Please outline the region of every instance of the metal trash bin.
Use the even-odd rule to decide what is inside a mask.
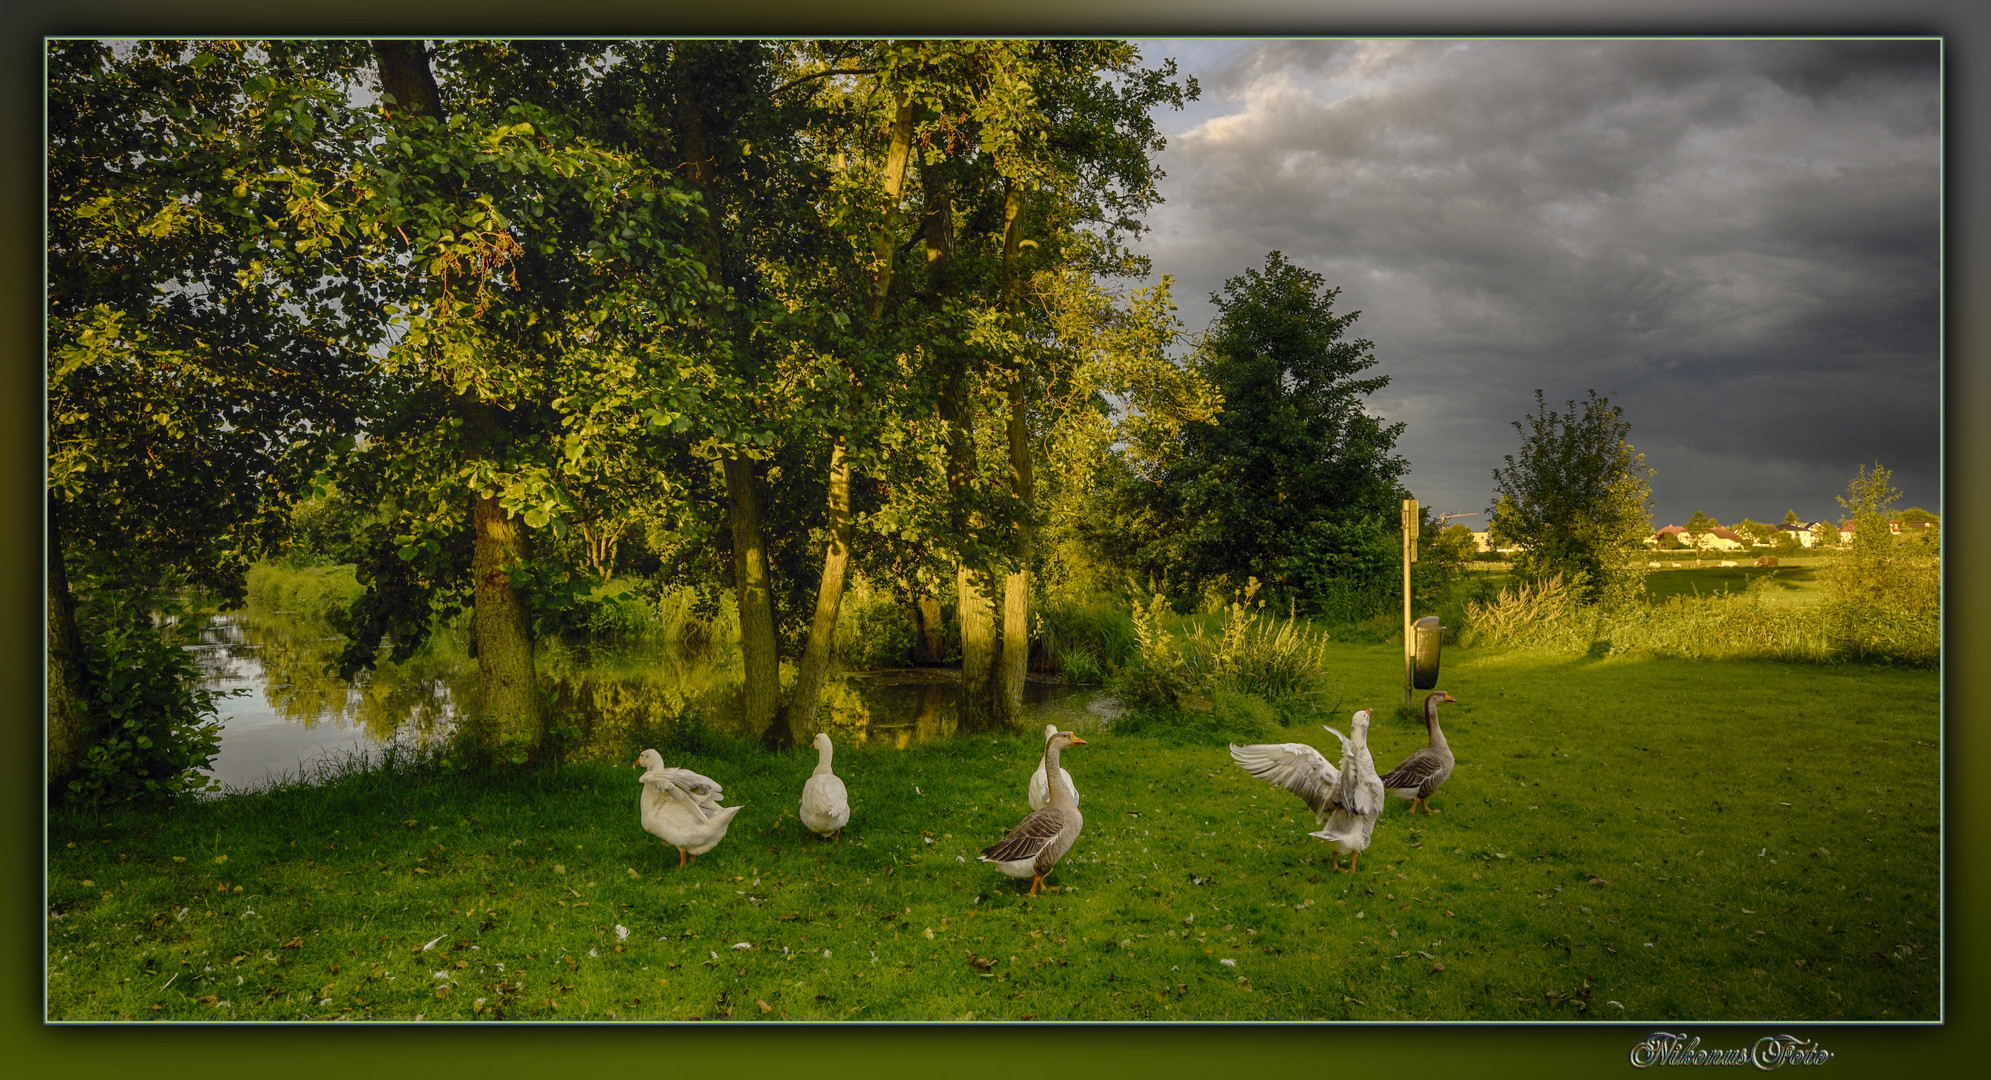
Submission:
[[[1414,623],[1414,651],[1413,684],[1417,690],[1429,690],[1437,687],[1443,628],[1438,616],[1427,616]]]

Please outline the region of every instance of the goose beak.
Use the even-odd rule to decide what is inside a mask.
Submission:
[[[1073,733],[1072,738],[1072,745],[1083,745],[1087,744],[1087,741]]]

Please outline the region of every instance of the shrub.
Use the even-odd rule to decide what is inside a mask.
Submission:
[[[1146,606],[1134,606],[1131,619],[1140,654],[1121,679],[1120,691],[1133,707],[1134,730],[1163,720],[1186,735],[1259,737],[1278,719],[1318,711],[1325,688],[1324,655],[1328,635],[1308,628],[1291,612],[1285,619],[1266,615],[1263,601],[1255,598],[1260,586],[1255,578],[1225,607],[1222,624],[1214,636],[1197,624],[1181,635],[1171,634],[1161,625],[1169,610],[1166,598],[1156,594]]]
[[[1040,604],[1034,616],[1033,669],[1057,671],[1070,682],[1098,682],[1107,671],[1126,668],[1134,662],[1139,650],[1132,621],[1119,604],[1101,595],[1087,600]]]
[[[218,752],[221,729],[215,703],[229,693],[203,688],[194,655],[182,646],[187,634],[182,623],[170,617],[157,626],[139,595],[98,588],[78,610],[86,688],[83,740],[86,749],[68,789],[73,800],[90,807],[118,803],[162,803],[189,792],[212,790],[216,783],[202,774]]]
[[[892,593],[873,588],[861,578],[845,595],[839,613],[835,637],[836,650],[846,665],[861,669],[905,666],[911,664],[914,648],[914,630],[908,614]]]

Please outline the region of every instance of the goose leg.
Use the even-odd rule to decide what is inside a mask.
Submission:
[[[679,867],[682,870],[687,864],[687,852],[683,849],[679,849],[680,858]]]
[[[1042,874],[1036,874],[1033,878],[1033,884],[1026,896],[1033,897],[1039,895],[1045,884],[1044,879]]]
[[[1350,873],[1356,872],[1360,852],[1357,851],[1351,854]]]
[[[689,856],[689,862],[695,863],[698,854],[694,853]]]

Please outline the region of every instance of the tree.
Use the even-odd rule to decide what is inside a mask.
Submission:
[[[1698,509],[1683,528],[1692,546],[1697,549],[1705,548],[1708,535],[1721,524]]]
[[[351,271],[356,252],[305,220],[320,204],[292,202],[300,189],[335,178],[366,139],[345,108],[341,74],[363,51],[337,42],[105,42],[71,40],[48,43],[48,525],[50,651],[49,772],[59,783],[102,730],[81,707],[92,695],[71,589],[133,592],[175,579],[229,600],[241,598],[245,565],[281,543],[291,504],[355,431],[381,302]],[[154,666],[154,675],[170,683],[175,671]]]
[[[1187,585],[1222,579],[1237,583],[1253,576],[1269,580],[1305,605],[1322,604],[1329,581],[1360,581],[1362,595],[1383,602],[1377,560],[1387,561],[1406,462],[1392,451],[1404,425],[1385,423],[1365,410],[1364,398],[1389,384],[1386,376],[1361,377],[1377,363],[1372,342],[1346,336],[1360,312],[1338,314],[1333,308],[1340,291],[1276,251],[1211,296],[1219,312],[1198,343],[1190,366],[1215,389],[1223,405],[1215,423],[1184,426],[1180,455],[1151,483],[1135,485],[1128,493],[1148,523],[1138,559],[1148,573],[1177,572]]]
[[[1642,596],[1644,575],[1643,540],[1651,534],[1649,477],[1655,473],[1627,440],[1630,428],[1620,409],[1591,389],[1583,402],[1568,401],[1566,413],[1549,411],[1538,388],[1536,413],[1512,424],[1521,437],[1519,455],[1504,455],[1505,466],[1493,472],[1498,501],[1490,510],[1495,543],[1520,546],[1514,573],[1533,582],[1560,575],[1584,601],[1615,606],[1629,603]]]
[[[1794,510],[1788,510],[1781,523],[1788,525],[1799,525],[1801,522]]]
[[[534,610],[558,606],[575,585],[567,569],[536,558],[530,540],[539,529],[563,536],[577,512],[574,490],[653,468],[651,433],[710,425],[736,435],[709,403],[725,391],[709,360],[684,351],[699,338],[701,302],[717,287],[701,270],[689,224],[701,214],[698,197],[632,156],[589,140],[516,96],[466,78],[449,83],[450,110],[420,41],[393,41],[375,46],[382,100],[378,134],[340,183],[295,191],[294,204],[323,206],[321,230],[364,251],[363,273],[393,300],[394,338],[378,363],[383,383],[365,445],[345,456],[339,479],[353,494],[394,504],[396,516],[374,530],[359,573],[369,588],[342,627],[352,639],[343,667],[369,665],[384,636],[392,636],[400,656],[467,587],[471,599],[483,705],[474,725],[488,754],[518,762],[540,759],[545,731],[534,675]]]

